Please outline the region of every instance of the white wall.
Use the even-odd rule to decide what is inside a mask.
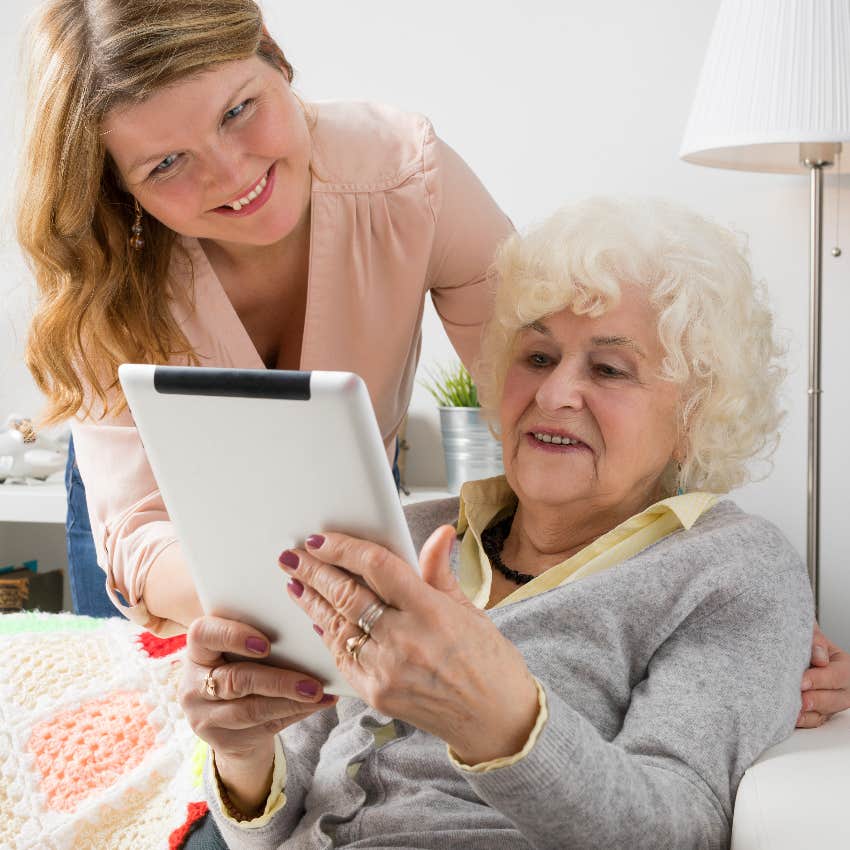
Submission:
[[[428,114],[439,133],[465,157],[520,229],[565,203],[594,193],[654,194],[669,197],[748,234],[755,272],[769,283],[778,324],[789,338],[788,416],[773,475],[738,492],[735,497],[745,508],[767,516],[784,530],[802,555],[805,551],[806,397],[808,186],[805,178],[750,174],[700,168],[680,162],[676,156],[718,1],[645,0],[641,4],[622,0],[549,0],[404,3],[376,0],[356,4],[338,0],[284,6],[267,0],[269,25],[298,70],[298,86],[307,99],[344,98],[381,100]],[[844,364],[850,361],[850,336],[844,328],[850,313],[850,181],[845,180],[841,217],[846,255],[837,261],[827,254],[824,273],[823,416],[822,620],[829,632],[850,648],[850,525],[843,516],[850,475],[850,452],[843,438],[850,413]],[[20,363],[20,335],[4,336],[11,321],[18,335],[25,324],[26,287],[13,251],[7,245],[0,255],[0,417],[10,409],[32,410],[37,397]],[[432,484],[441,465],[436,413],[428,396],[418,387],[412,403],[410,481]],[[8,10],[0,42],[3,102],[9,103],[17,86],[12,73],[15,40],[28,2]],[[426,316],[423,364],[447,360],[452,351],[432,310]],[[827,177],[825,227],[828,250],[834,241],[835,177]],[[10,134],[0,139],[1,163],[13,160],[15,143]]]

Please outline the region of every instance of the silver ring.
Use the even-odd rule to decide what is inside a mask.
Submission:
[[[216,683],[213,677],[214,669],[216,668],[210,668],[204,680],[204,690],[207,696],[212,699],[219,699],[216,689]]]
[[[357,662],[359,659],[359,654],[363,646],[370,638],[369,634],[362,631],[359,635],[355,635],[348,638],[345,645],[347,653]]]
[[[386,610],[386,605],[378,600],[369,605],[362,613],[358,621],[358,626],[365,634],[370,635],[376,623]]]

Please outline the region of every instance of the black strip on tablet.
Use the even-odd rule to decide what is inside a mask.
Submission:
[[[273,398],[305,401],[310,399],[310,371],[220,369],[199,367],[168,367],[157,366],[154,372],[154,386],[157,392],[164,394],[193,395],[220,397]]]

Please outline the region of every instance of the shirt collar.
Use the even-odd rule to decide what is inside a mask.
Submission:
[[[466,482],[461,489],[459,500],[459,516],[457,526],[458,534],[463,534],[471,525],[477,537],[500,513],[507,514],[516,510],[517,498],[511,489],[504,475],[491,478]],[[704,492],[692,492],[666,498],[655,503],[626,521],[630,522],[635,518],[650,515],[658,516],[669,511],[675,514],[684,529],[689,530],[709,505],[716,501],[718,495]]]

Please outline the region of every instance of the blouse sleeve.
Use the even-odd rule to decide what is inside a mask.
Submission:
[[[428,283],[436,310],[457,353],[468,368],[472,366],[479,350],[481,330],[491,311],[494,289],[490,271],[497,246],[513,232],[513,225],[463,159],[450,147],[436,136],[429,124],[425,142],[424,159],[427,187],[435,224],[435,234],[428,271]]]
[[[85,487],[89,515],[98,563],[106,574],[106,590],[116,607],[129,619],[163,637],[186,631],[180,624],[150,614],[142,600],[146,578],[154,562],[167,548],[179,544],[139,436],[129,412],[125,411],[112,419],[72,423],[72,428],[77,464]],[[126,606],[118,599],[118,593],[127,602]]]

